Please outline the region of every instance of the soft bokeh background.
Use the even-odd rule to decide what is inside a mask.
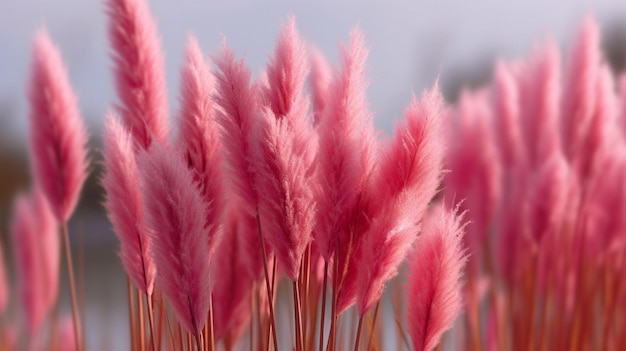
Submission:
[[[302,36],[326,53],[331,62],[337,62],[337,41],[346,39],[351,28],[358,24],[365,33],[371,50],[369,62],[371,81],[369,95],[377,126],[388,136],[414,91],[418,94],[437,80],[447,99],[454,102],[462,86],[476,86],[488,80],[495,60],[522,57],[537,43],[542,43],[549,35],[565,50],[584,15],[591,12],[600,23],[603,34],[603,49],[616,72],[623,69],[626,61],[626,0],[582,1],[565,0],[553,1],[528,0],[520,1],[482,0],[462,1],[276,1],[161,1],[151,0],[150,4],[162,37],[165,54],[171,118],[176,116],[178,75],[187,34],[193,31],[206,52],[213,52],[221,42],[221,32],[238,54],[245,54],[249,65],[256,71],[261,70],[273,49],[276,32],[289,14],[295,14]],[[80,108],[88,123],[91,135],[92,176],[87,184],[79,210],[71,225],[79,275],[85,298],[89,350],[125,349],[127,337],[125,299],[126,282],[115,252],[118,245],[101,208],[102,194],[98,185],[100,137],[104,114],[115,99],[110,71],[111,65],[103,0],[0,0],[0,237],[6,258],[11,261],[11,248],[7,234],[11,200],[16,192],[28,187],[29,181],[26,143],[27,109],[25,93],[28,75],[31,38],[38,28],[45,26],[62,51],[72,83],[79,96]]]

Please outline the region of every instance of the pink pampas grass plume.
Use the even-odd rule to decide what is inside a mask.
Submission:
[[[234,52],[228,48],[225,39],[219,55],[212,58],[218,68],[215,73],[216,83],[216,89],[214,98],[218,106],[216,117],[221,129],[220,133],[224,155],[225,174],[227,187],[240,199],[241,208],[244,212],[241,216],[242,225],[250,230],[243,230],[245,238],[243,242],[246,249],[245,257],[248,262],[247,266],[253,278],[260,277],[263,271],[263,260],[260,248],[260,240],[257,230],[256,218],[258,209],[258,196],[254,184],[254,176],[252,164],[252,134],[258,111],[258,88],[250,85],[251,70],[247,67],[243,59],[236,60]],[[270,249],[266,246],[268,253]]]
[[[41,259],[38,239],[37,213],[33,210],[32,201],[27,195],[22,194],[15,198],[11,228],[14,255],[17,269],[19,295],[21,306],[25,314],[28,331],[31,336],[35,336],[39,333],[45,317],[48,305],[46,293],[47,287],[43,285],[44,269],[44,264]]]
[[[126,127],[134,138],[137,147],[148,148],[154,138],[158,142],[162,143],[166,141],[168,130],[167,118],[168,114],[167,97],[164,73],[164,59],[161,50],[161,46],[154,20],[151,16],[146,0],[107,0],[107,8],[109,16],[109,36],[113,52],[115,84],[119,100],[118,111]]]
[[[560,132],[559,128],[561,93],[560,58],[558,50],[553,42],[549,40],[544,49],[535,48],[530,60],[523,65],[518,77],[520,112],[520,119],[526,143],[526,150],[527,160],[532,167],[536,167],[560,149]]]
[[[104,138],[104,166],[105,172],[102,180],[102,184],[106,192],[105,208],[114,230],[120,241],[120,258],[127,273],[131,278],[138,289],[147,294],[152,294],[156,271],[150,251],[151,241],[143,226],[144,218],[139,180],[139,172],[136,161],[132,137],[127,129],[110,113],[106,118]]]
[[[306,47],[305,43],[301,39],[295,25],[295,18],[290,16],[286,25],[281,28],[278,38],[274,54],[271,58],[266,71],[267,81],[262,87],[263,103],[270,107],[276,118],[280,118],[288,116],[292,119],[296,118],[300,119],[306,116],[306,110],[309,104],[304,102],[305,99],[303,95],[304,86],[309,70],[309,65]]]
[[[426,219],[416,245],[416,249],[409,264],[410,271],[405,289],[408,302],[407,313],[407,321],[409,334],[412,340],[414,350],[425,351],[433,350],[439,342],[444,332],[449,329],[460,312],[462,307],[462,286],[461,279],[466,257],[461,245],[464,228],[462,224],[463,216],[445,209],[439,204]]]
[[[310,61],[311,69],[309,77],[309,84],[312,97],[313,117],[313,121],[316,126],[319,123],[321,116],[324,111],[329,99],[329,87],[331,79],[331,69],[324,55],[318,49],[314,48],[310,51]]]
[[[40,30],[35,37],[31,75],[28,93],[30,104],[30,147],[32,167],[36,178],[47,198],[58,221],[66,223],[77,205],[80,192],[87,175],[87,132],[78,110],[76,98],[69,81],[58,50],[52,43],[45,30]]]
[[[213,296],[215,335],[218,339],[227,336],[234,346],[251,317],[249,302],[253,279],[246,266],[245,251],[242,242],[245,238],[243,231],[247,229],[242,224],[239,219],[241,212],[236,200],[232,201],[230,209],[226,212],[223,238],[217,249],[213,269],[220,278],[216,280]]]
[[[457,125],[450,125],[449,138],[450,147],[446,156],[446,168],[452,170],[444,175],[444,192],[445,202],[452,207],[459,206],[461,211],[467,211],[469,218],[469,222],[466,227],[465,244],[472,254],[470,258],[470,269],[477,275],[480,263],[480,253],[483,248],[501,199],[502,184],[501,186],[502,167],[499,158],[496,136],[494,132],[491,111],[485,92],[463,92],[457,108],[451,117],[455,120],[449,122]]]
[[[443,100],[436,87],[431,91],[425,92],[419,102],[415,97],[405,113],[405,121],[397,127],[394,137],[382,154],[373,185],[369,190],[370,202],[375,208],[370,227],[363,239],[363,250],[358,267],[357,294],[357,308],[361,316],[381,298],[385,283],[397,274],[397,268],[404,259],[416,238],[418,230],[417,226],[429,202],[435,194],[441,178],[444,148],[444,142],[441,131],[442,126]]]
[[[375,160],[377,143],[372,120],[372,113],[368,110],[366,92],[367,85],[366,66],[368,51],[365,47],[363,35],[360,30],[354,29],[351,33],[349,47],[341,46],[341,71],[335,72],[329,91],[327,104],[318,126],[319,142],[319,181],[321,192],[318,201],[318,213],[315,234],[315,243],[324,259],[329,260],[335,249],[337,235],[346,230],[347,222],[354,209],[358,197],[372,170]]]
[[[186,52],[186,62],[181,71],[181,85],[180,100],[181,108],[179,120],[179,127],[180,133],[178,142],[188,166],[193,171],[194,179],[205,202],[206,208],[206,222],[209,246],[208,257],[211,257],[221,234],[221,221],[224,205],[224,175],[222,165],[222,150],[219,135],[218,125],[215,116],[216,105],[212,98],[215,87],[215,83],[207,62],[203,58],[201,50],[195,37],[189,36]]]
[[[510,67],[502,62],[498,62],[496,67],[493,90],[494,105],[493,109],[495,114],[494,119],[495,128],[497,132],[500,154],[506,169],[511,169],[515,164],[520,163],[523,159],[525,152],[524,142],[521,128],[519,98],[519,90]]]
[[[144,204],[145,224],[153,243],[152,254],[158,271],[157,282],[161,290],[168,299],[178,319],[188,331],[198,337],[207,317],[213,280],[207,255],[209,251],[205,226],[206,218],[204,201],[193,181],[192,171],[187,168],[179,153],[158,144],[153,144],[149,151],[143,153],[137,158],[140,169],[141,187]]]
[[[584,150],[584,143],[592,120],[594,106],[598,97],[595,91],[596,84],[600,66],[600,36],[598,26],[591,16],[587,16],[584,21],[578,38],[571,49],[565,79],[565,86],[562,111],[563,148],[570,163],[577,158],[580,152]]]
[[[257,143],[255,150],[254,164],[256,177],[255,181],[259,196],[259,214],[263,229],[266,233],[265,238],[275,254],[282,269],[290,279],[295,280],[299,277],[302,256],[312,234],[315,216],[315,208],[314,195],[308,177],[310,167],[304,158],[294,152],[296,145],[304,136],[291,129],[288,118],[279,119],[266,107],[259,124],[256,136]]]

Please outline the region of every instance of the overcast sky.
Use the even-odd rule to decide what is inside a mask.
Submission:
[[[358,24],[364,31],[371,50],[370,59],[371,86],[368,92],[378,127],[388,132],[400,116],[413,91],[417,93],[432,85],[438,75],[444,81],[460,67],[471,67],[497,55],[507,58],[519,57],[529,50],[533,43],[543,41],[549,32],[562,47],[568,43],[585,13],[593,13],[602,24],[626,20],[626,0],[582,1],[565,0],[553,1],[526,0],[522,1],[482,0],[460,1],[261,1],[221,1],[201,0],[158,1],[152,0],[150,4],[161,34],[165,53],[170,105],[173,113],[177,107],[178,74],[187,33],[194,32],[205,51],[214,51],[220,43],[220,33],[224,34],[238,54],[246,54],[248,64],[256,71],[264,67],[268,53],[272,52],[277,30],[289,14],[295,14],[299,28],[305,38],[322,49],[332,62],[336,62],[337,41],[347,39],[350,28]],[[78,92],[81,111],[88,118],[92,135],[98,135],[105,111],[115,99],[110,74],[111,65],[102,0],[0,0],[0,117],[1,139],[9,134],[19,142],[25,133],[26,101],[24,94],[28,75],[30,40],[37,27],[45,25],[62,51],[74,88]]]

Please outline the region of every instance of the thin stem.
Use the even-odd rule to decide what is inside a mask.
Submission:
[[[276,327],[274,314],[272,289],[270,287],[270,280],[268,270],[267,260],[267,256],[265,248],[265,241],[262,232],[260,218],[257,210],[256,216],[257,228],[260,240],[260,244],[263,258],[264,271],[267,291],[269,299],[268,303],[269,305],[270,319],[274,348],[275,351],[279,351],[278,350],[276,331]]]
[[[152,294],[147,294],[146,292],[146,298],[148,310],[148,314],[150,333],[151,335],[152,345],[151,349],[156,351],[157,347],[157,341],[155,333],[154,322],[154,314],[152,298]]]
[[[128,298],[129,317],[130,331],[131,350],[136,350],[135,340],[136,342],[135,329],[135,311],[133,297],[133,291],[132,283],[129,276],[127,275]]]
[[[253,335],[254,337],[254,297],[256,289],[257,288],[252,288],[254,289],[250,289],[250,313],[251,319],[249,325],[250,330],[249,333],[249,343],[250,343],[249,347],[250,347],[249,351],[253,351],[254,340]]]
[[[137,290],[137,294],[139,323],[139,340],[140,350],[145,350],[145,334],[144,336],[145,330],[144,320],[143,303],[143,295],[141,291]]]
[[[196,332],[198,333],[194,334],[196,343],[197,350],[200,351],[204,351],[203,343],[202,338],[202,333],[200,332]],[[190,349],[191,351],[191,348]]]
[[[213,302],[213,298],[211,294],[210,300],[209,313],[209,331],[208,336],[209,340],[208,344],[210,345],[210,350],[212,351],[216,350],[215,346],[214,331]]]
[[[374,313],[373,320],[370,332],[370,335],[367,348],[366,350],[370,350],[371,348],[373,338],[376,324],[378,313],[379,312],[380,300],[379,300],[376,305]]]
[[[294,311],[294,315],[296,326],[295,330],[296,340],[296,351],[302,351],[303,346],[302,333],[301,309],[300,303],[299,288],[297,281],[294,281],[293,284]]]
[[[75,340],[77,351],[81,351],[83,349],[82,344],[80,319],[79,315],[74,277],[71,249],[68,229],[67,222],[64,222],[62,227],[63,229],[63,235],[64,247],[70,292],[73,323],[74,332],[75,336]]]
[[[324,273],[322,293],[321,292],[322,298],[321,316],[320,325],[319,350],[319,351],[323,351],[324,339],[324,328],[325,316],[326,300],[326,296],[328,272],[328,262],[329,261],[325,260],[324,265]]]
[[[363,317],[361,315],[359,318],[359,322],[358,322],[356,338],[354,346],[354,351],[358,351],[359,347],[360,336],[362,328]]]

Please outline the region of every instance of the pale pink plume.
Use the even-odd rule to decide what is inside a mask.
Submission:
[[[6,271],[6,263],[4,259],[3,246],[0,241],[0,315],[4,313],[6,309],[10,296],[9,292],[10,292],[9,282],[7,278]]]
[[[320,122],[321,116],[324,111],[329,99],[329,95],[331,78],[331,70],[329,64],[320,50],[313,48],[310,52],[310,61],[311,69],[309,77],[309,84],[312,97],[313,117],[313,121],[316,126]]]
[[[503,162],[507,169],[511,168],[516,164],[522,162],[525,152],[524,141],[522,133],[520,117],[519,91],[515,77],[510,67],[500,60],[496,66],[493,91],[493,108],[495,116],[494,121],[500,154]]]
[[[219,339],[228,335],[234,346],[251,317],[250,297],[253,281],[253,277],[249,274],[244,256],[246,252],[242,242],[245,238],[243,230],[247,229],[239,221],[242,212],[236,200],[232,200],[230,209],[226,212],[223,238],[217,249],[213,267],[214,274],[219,277],[216,281],[213,293],[215,336]]]
[[[30,143],[31,161],[36,180],[46,196],[58,221],[66,223],[75,208],[84,182],[87,176],[88,163],[86,146],[88,139],[85,127],[78,110],[76,97],[71,87],[58,49],[54,46],[45,30],[40,30],[35,37],[28,94],[30,103]]]
[[[36,239],[39,246],[39,254],[42,266],[42,284],[46,287],[43,292],[46,296],[46,309],[52,309],[57,302],[59,287],[60,246],[59,225],[45,196],[39,187],[35,187],[30,193],[31,211],[36,219]]]
[[[295,280],[299,277],[301,260],[312,233],[315,217],[315,205],[314,196],[309,177],[309,170],[310,166],[302,156],[294,152],[297,142],[303,138],[301,134],[291,128],[288,118],[277,118],[267,107],[261,116],[256,136],[257,143],[254,152],[255,182],[259,196],[259,214],[267,242],[272,247],[281,268],[290,279]]]
[[[410,249],[417,236],[419,223],[429,202],[435,194],[441,178],[444,150],[444,139],[442,135],[442,123],[444,108],[443,99],[436,87],[430,91],[425,92],[420,101],[415,97],[405,112],[405,120],[397,127],[393,140],[383,151],[372,186],[368,190],[369,203],[373,208],[370,227],[362,240],[363,249],[357,269],[358,273],[357,286],[357,308],[361,316],[380,299],[387,281],[397,275],[397,269]]]
[[[168,130],[168,111],[164,61],[156,25],[152,17],[146,0],[107,0],[107,11],[109,15],[109,38],[113,51],[112,55],[114,62],[114,74],[117,94],[120,102],[118,110],[126,127],[130,132],[137,147],[148,148],[154,138],[158,142],[162,143],[166,141]]]
[[[524,62],[518,77],[519,95],[520,117],[525,143],[527,160],[533,168],[538,167],[542,162],[560,149],[560,128],[559,130],[561,93],[560,58],[558,50],[553,42],[548,40],[544,49],[536,48],[528,61]]]
[[[367,86],[366,63],[368,52],[365,46],[363,35],[359,29],[353,29],[348,47],[340,46],[341,60],[341,71],[335,71],[329,88],[327,104],[317,128],[319,136],[318,170],[320,193],[318,200],[318,212],[315,233],[315,243],[324,259],[329,260],[334,253],[338,235],[347,230],[347,223],[356,206],[358,197],[373,168],[376,152],[377,142],[373,124],[373,115],[368,109],[366,90]],[[342,240],[344,246],[348,241]]]
[[[564,82],[565,86],[563,98],[562,116],[563,146],[566,156],[570,162],[578,157],[579,153],[583,151],[584,145],[593,116],[593,110],[597,100],[596,87],[597,77],[599,73],[601,57],[600,50],[600,37],[598,25],[591,16],[587,16],[583,23],[579,36],[570,50],[568,64]]]
[[[140,186],[139,172],[134,151],[134,143],[129,131],[110,113],[106,118],[104,137],[104,174],[102,180],[102,184],[106,192],[105,208],[114,230],[120,242],[120,258],[127,273],[137,288],[148,295],[152,294],[156,273],[156,269],[150,252],[151,240],[144,227],[144,219]]]
[[[28,195],[21,194],[15,199],[11,229],[14,257],[18,280],[18,292],[22,310],[26,318],[27,329],[30,336],[35,336],[39,333],[47,312],[48,297],[44,283],[44,263],[41,257],[38,234],[37,214],[34,210],[32,200]]]
[[[267,84],[262,87],[263,104],[268,105],[278,119],[279,118],[290,116],[287,118],[305,118],[300,115],[306,116],[306,110],[308,106],[308,102],[304,103],[305,97],[303,96],[304,86],[309,70],[309,65],[308,56],[305,44],[300,37],[295,24],[295,18],[290,16],[286,25],[282,27],[279,33],[274,53],[271,57],[266,70],[267,78]],[[295,110],[299,111],[294,114]]]
[[[460,206],[461,211],[467,212],[469,222],[466,228],[465,247],[471,252],[470,261],[470,269],[477,274],[480,265],[481,253],[486,239],[491,229],[502,195],[502,166],[499,157],[496,137],[493,127],[491,111],[485,92],[463,92],[457,107],[450,117],[453,121],[449,133],[449,148],[446,157],[446,168],[450,170],[445,175],[443,184],[445,203],[452,207]]]
[[[140,171],[141,187],[144,204],[145,224],[152,241],[152,253],[158,273],[157,284],[169,301],[178,319],[189,332],[197,336],[201,330],[207,317],[213,280],[209,263],[207,233],[205,226],[206,215],[204,201],[193,181],[192,171],[188,169],[178,151],[153,143],[149,150],[139,155],[138,162]]]
[[[442,205],[438,206],[425,221],[410,263],[410,272],[405,290],[408,303],[407,310],[407,321],[409,334],[412,340],[414,350],[425,351],[433,350],[439,343],[444,332],[450,328],[462,309],[462,277],[466,256],[462,248],[462,238],[464,229],[462,224],[463,216],[451,211],[444,209]]]
[[[195,37],[189,36],[186,52],[186,62],[181,71],[181,82],[179,128],[178,145],[181,149],[188,166],[192,171],[196,185],[204,199],[206,210],[206,224],[209,247],[208,257],[212,257],[214,250],[221,235],[221,224],[224,205],[224,172],[222,162],[222,149],[219,137],[219,129],[215,116],[216,105],[212,97],[215,87],[215,82],[208,64],[203,57],[202,52]]]
[[[626,73],[621,75],[619,82],[619,101],[620,121],[619,119],[622,135],[626,135]]]
[[[250,85],[251,71],[242,59],[236,60],[234,52],[228,48],[225,39],[219,55],[212,58],[218,68],[215,73],[216,83],[215,100],[218,105],[217,112],[217,119],[221,129],[220,133],[224,155],[226,182],[228,190],[241,199],[240,204],[243,212],[240,220],[245,228],[243,244],[246,249],[247,266],[252,276],[256,278],[261,277],[263,266],[263,260],[260,248],[260,240],[257,230],[256,218],[258,205],[258,197],[254,184],[254,176],[252,164],[252,134],[258,111],[258,90]]]

